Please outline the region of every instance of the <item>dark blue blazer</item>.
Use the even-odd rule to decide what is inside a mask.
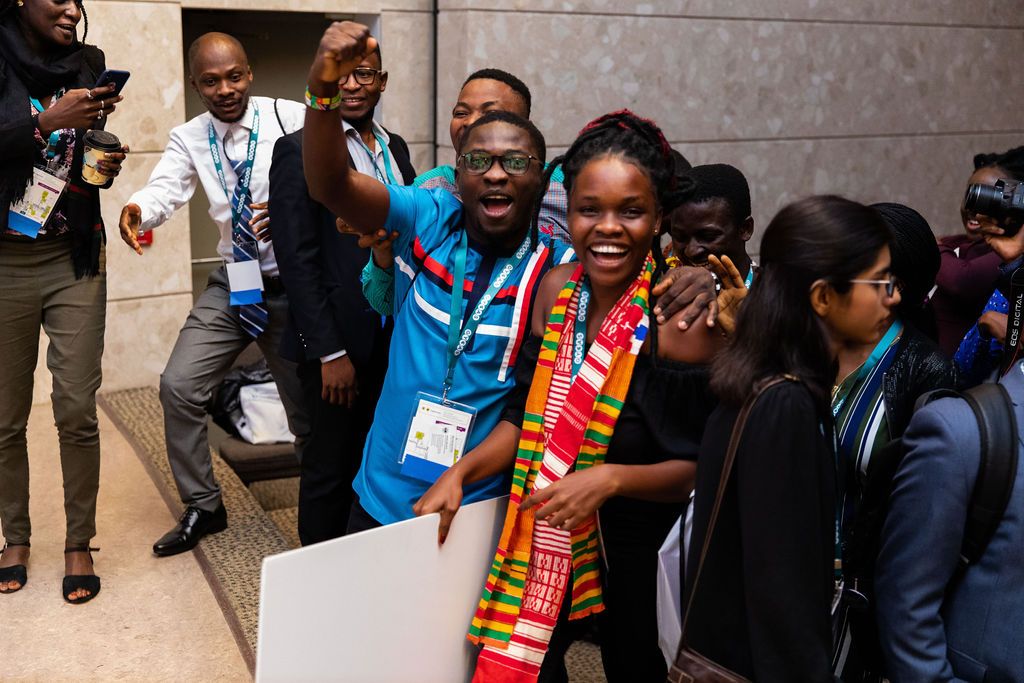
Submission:
[[[375,344],[387,342],[390,327],[383,329],[381,316],[373,310],[363,296],[360,275],[370,256],[370,250],[360,248],[355,237],[337,233],[335,216],[309,196],[302,165],[302,130],[280,137],[275,145],[270,172],[269,208],[273,243],[282,281],[288,298],[290,320],[283,334],[280,351],[283,357],[298,362],[313,361],[344,349],[358,370],[369,362]],[[389,149],[400,169],[404,183],[410,184],[415,177],[405,140],[391,131]]]
[[[1024,445],[1018,440],[1019,465],[1005,516],[980,561],[968,568],[961,581],[953,583],[963,538],[968,503],[976,481],[980,458],[980,435],[975,417],[964,400],[949,398],[933,402],[915,414],[904,436],[908,451],[897,473],[876,570],[879,629],[891,680],[895,683],[957,680],[994,683],[1024,681]],[[1002,381],[1013,400],[1018,424],[1024,427],[1024,366],[1016,366]]]

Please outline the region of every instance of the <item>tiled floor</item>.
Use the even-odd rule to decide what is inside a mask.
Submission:
[[[29,566],[29,582],[21,592],[0,596],[0,680],[60,682],[107,681],[248,681],[252,679],[221,610],[192,553],[157,559],[149,548],[175,521],[131,447],[101,411],[102,468],[98,515],[98,535],[92,544],[103,549],[95,555],[96,568],[103,581],[102,592],[87,605],[67,605],[60,596],[63,561],[64,520],[59,457],[51,406],[47,404],[34,406],[28,429],[31,474],[32,554]]]

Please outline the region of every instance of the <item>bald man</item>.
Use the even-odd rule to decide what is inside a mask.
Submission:
[[[189,201],[200,182],[211,204],[209,214],[219,231],[218,253],[225,263],[214,271],[183,326],[160,381],[160,398],[163,409],[168,457],[185,510],[176,526],[153,545],[155,555],[166,556],[191,550],[205,534],[225,530],[228,520],[213,473],[208,441],[206,408],[216,387],[239,354],[254,340],[263,352],[280,393],[299,454],[309,430],[295,364],[279,357],[278,346],[289,315],[264,211],[269,191],[269,170],[276,140],[302,127],[305,106],[297,102],[249,96],[253,77],[243,46],[234,38],[224,33],[207,33],[197,39],[188,50],[190,82],[208,111],[171,130],[169,143],[145,187],[134,194],[121,212],[120,229],[122,239],[141,256],[138,232],[158,227]]]

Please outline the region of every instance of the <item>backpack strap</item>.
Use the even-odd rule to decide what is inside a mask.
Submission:
[[[959,568],[961,572],[980,559],[1003,517],[1015,482],[1018,460],[1018,428],[1013,404],[1005,387],[997,383],[984,383],[962,393],[977,418],[980,436],[981,454],[978,475],[969,503]]]

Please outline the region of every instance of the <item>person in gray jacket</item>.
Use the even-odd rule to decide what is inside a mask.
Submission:
[[[958,569],[969,501],[977,479],[981,454],[981,439],[977,421],[965,399],[943,398],[930,403],[915,414],[904,436],[907,452],[897,473],[876,567],[876,584],[879,632],[889,678],[894,683],[944,681],[997,682],[1024,681],[1024,465],[1018,467],[1005,513],[983,554],[960,575]],[[1011,397],[1018,426],[1024,423],[1024,364],[1017,364],[1001,381]],[[1017,438],[1018,460],[1024,460],[1022,442]]]

